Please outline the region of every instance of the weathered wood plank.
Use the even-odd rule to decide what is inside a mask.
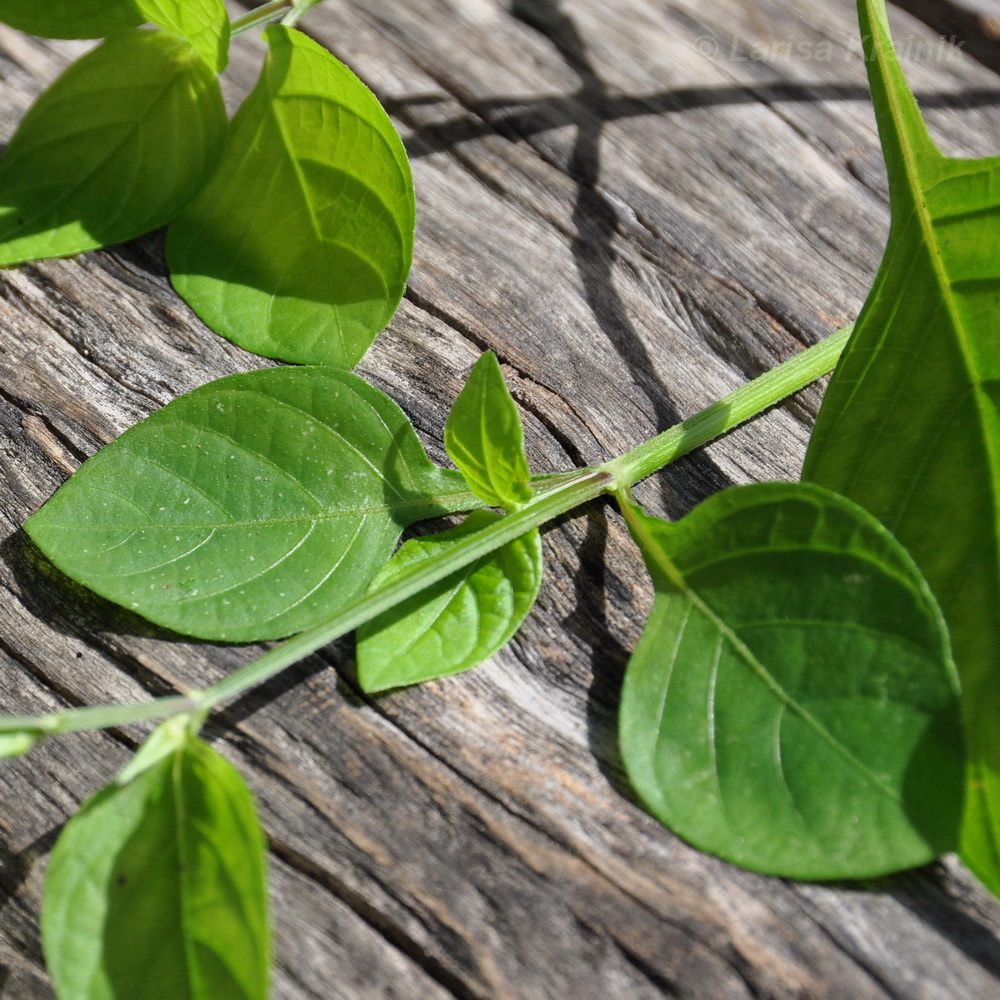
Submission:
[[[409,298],[359,370],[402,403],[437,458],[445,412],[481,348],[496,349],[527,416],[528,448],[538,471],[611,456],[853,318],[876,266],[887,222],[884,182],[850,4],[719,3],[571,0],[428,0],[421,4],[390,0],[316,7],[306,27],[367,79],[392,110],[410,146],[422,212]],[[739,871],[686,847],[632,803],[615,750],[614,719],[621,675],[650,599],[640,563],[611,507],[598,504],[546,531],[547,579],[537,610],[509,648],[475,673],[374,700],[358,696],[348,642],[313,658],[220,714],[206,734],[250,776],[272,844],[279,955],[276,998],[603,998],[990,998],[1000,990],[1000,910],[953,859],[863,888],[790,884]],[[78,593],[38,561],[16,529],[82,459],[153,408],[214,377],[266,364],[207,332],[169,290],[157,235],[127,247],[0,273],[0,587],[0,703],[6,711],[33,711],[59,704],[134,699],[209,682],[253,653],[159,637],[132,616]],[[140,729],[55,742],[0,771],[0,996],[49,999],[35,927],[45,858],[60,823],[126,759]],[[819,394],[815,389],[645,485],[642,499],[673,516],[727,482],[795,477]],[[914,63],[911,76],[948,151],[987,153],[997,132],[1000,79],[965,59]],[[38,42],[0,28],[0,139],[82,44]],[[241,37],[226,81],[231,104],[252,84],[262,47]],[[896,17],[898,32],[926,41],[936,37],[913,19]],[[810,59],[783,56],[786,40],[810,44]]]

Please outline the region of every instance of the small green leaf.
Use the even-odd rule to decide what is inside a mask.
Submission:
[[[996,253],[1000,198],[1000,157],[973,159],[944,157],[931,139],[895,55],[882,1],[862,0],[860,11],[869,77],[888,172],[892,222],[883,261],[825,397],[807,453],[803,477],[846,495],[876,516],[910,552],[939,601],[948,625],[963,691],[969,764],[961,857],[984,883],[1000,895],[1000,627],[1000,390],[1000,353],[997,349],[997,317],[1000,312],[1000,256]]]
[[[190,716],[181,715],[168,720],[157,727],[139,748],[129,763],[115,779],[117,784],[122,785],[127,784],[165,758],[175,753],[183,747],[190,735]]]
[[[265,33],[271,49],[258,84],[234,118],[222,162],[213,180],[170,229],[166,252],[175,288],[210,327],[249,350],[288,361],[353,367],[392,317],[403,294],[412,256],[415,208],[411,174],[402,143],[376,98],[350,71],[315,42],[295,30],[273,25]]]
[[[0,733],[0,759],[8,759],[22,756],[31,750],[41,738],[40,734],[29,732]]]
[[[130,239],[167,222],[193,197],[217,158],[227,123],[217,78],[186,42],[160,32],[133,30],[117,33],[73,65],[33,104],[0,159],[0,265],[5,266],[39,258],[69,255]]]
[[[44,957],[61,1000],[267,1000],[271,948],[266,887],[266,844],[249,790],[232,766],[200,740],[191,737],[180,747],[124,785],[112,784],[89,799],[65,827],[54,848],[46,879],[41,923]]]
[[[137,0],[138,6],[148,20],[170,32],[188,40],[212,69],[217,73],[221,73],[227,65],[230,30],[229,19],[223,0]]]
[[[957,683],[943,621],[927,586],[909,556],[880,524],[853,503],[812,485],[773,483],[729,489],[712,497],[681,521],[671,525],[629,507],[625,512],[653,579],[656,597],[645,632],[627,668],[621,707],[621,749],[630,779],[649,811],[695,846],[757,871],[798,878],[826,879],[871,877],[924,863],[955,846],[962,806],[963,759]]]
[[[533,492],[529,485],[530,473],[524,450],[523,430],[518,409],[508,390],[495,355],[488,350],[477,360],[447,419],[444,438],[448,453],[477,496],[489,505],[512,509],[529,500]]]
[[[375,572],[388,560],[403,528],[414,520],[476,506],[459,474],[433,466],[404,414],[388,397],[356,376],[331,368],[271,368],[224,378],[177,399],[130,430],[89,460],[25,526],[34,541],[63,572],[105,597],[173,630],[205,638],[234,642],[281,637],[325,621],[346,602],[363,594]]]
[[[19,30],[44,37],[59,38],[100,38],[120,29],[138,26],[144,19],[133,0],[0,0],[0,20]]]
[[[375,692],[451,675],[474,667],[502,648],[515,633],[534,604],[541,583],[543,566],[540,537],[537,528],[367,623],[358,630],[357,660],[359,681],[364,691]],[[372,589],[392,582],[404,568],[462,544],[470,535],[499,520],[499,515],[488,511],[475,511],[458,527],[438,534],[407,541],[373,581]]]

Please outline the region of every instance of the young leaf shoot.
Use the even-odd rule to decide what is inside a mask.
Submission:
[[[508,390],[495,355],[488,350],[478,360],[450,412],[445,429],[445,443],[447,451],[475,494],[487,504],[511,510],[530,499],[532,491],[529,485],[530,473],[524,450],[523,430],[518,409]]]

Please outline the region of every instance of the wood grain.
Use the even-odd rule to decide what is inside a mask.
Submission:
[[[876,267],[887,227],[885,183],[850,2],[599,0],[339,0],[314,9],[304,26],[375,88],[394,116],[413,157],[420,212],[416,261],[404,306],[359,369],[404,406],[436,459],[446,410],[482,348],[495,349],[526,416],[528,449],[536,472],[611,457],[854,318]],[[615,748],[615,716],[622,673],[652,597],[638,557],[612,507],[598,503],[546,530],[547,577],[537,609],[511,646],[474,673],[373,700],[358,694],[349,642],[339,643],[219,713],[206,734],[251,780],[270,837],[277,940],[276,1000],[648,998],[695,1000],[984,1000],[1000,995],[1000,909],[954,859],[865,886],[794,884],[741,871],[687,847],[633,804]],[[85,457],[156,407],[212,378],[266,364],[213,335],[169,289],[158,233],[124,247],[0,273],[0,706],[10,712],[147,697],[213,681],[254,655],[254,649],[201,646],[158,634],[141,621],[74,588],[35,554],[18,527]],[[0,770],[0,996],[28,1000],[53,997],[43,971],[36,924],[45,861],[61,823],[123,763],[141,728],[58,740]],[[815,388],[643,485],[641,500],[673,517],[727,483],[796,477],[821,390]],[[892,12],[897,36],[929,44],[907,69],[944,149],[973,156],[996,151],[1000,79],[982,62],[934,56],[937,36],[909,15]],[[41,42],[0,27],[0,140],[9,136],[28,104],[87,43]],[[263,50],[257,38],[240,37],[225,84],[231,106],[251,87]]]

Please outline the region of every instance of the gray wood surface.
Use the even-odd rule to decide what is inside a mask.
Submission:
[[[885,184],[850,1],[699,0],[329,0],[303,26],[363,76],[390,108],[413,156],[421,219],[410,290],[398,316],[359,368],[405,407],[436,459],[445,412],[481,348],[495,349],[526,416],[528,448],[537,472],[613,456],[853,319],[876,267],[887,226]],[[474,673],[373,700],[359,695],[349,643],[340,643],[218,714],[206,734],[250,778],[270,838],[277,958],[275,1000],[531,1000],[680,997],[684,1000],[980,1000],[1000,996],[1000,908],[953,859],[863,886],[796,884],[743,872],[689,848],[633,804],[614,745],[618,686],[652,596],[638,557],[611,505],[597,503],[546,530],[547,577],[537,609],[511,646]],[[157,234],[127,246],[0,273],[0,706],[8,713],[149,697],[211,682],[254,655],[254,649],[199,645],[164,636],[68,584],[34,554],[18,527],[85,457],[156,407],[212,378],[266,364],[213,335],[170,291]],[[0,998],[52,998],[42,967],[37,922],[45,860],[60,827],[83,797],[110,778],[143,733],[135,728],[58,740],[0,769]],[[815,388],[643,485],[639,496],[653,509],[674,517],[725,484],[796,476],[821,392]],[[986,59],[950,58],[924,24],[894,10],[896,38],[915,42],[907,70],[946,151],[971,155],[996,152],[1000,83]],[[87,43],[40,42],[0,27],[0,141],[32,100]],[[237,42],[226,95],[234,105],[252,84],[263,48],[248,35]]]

